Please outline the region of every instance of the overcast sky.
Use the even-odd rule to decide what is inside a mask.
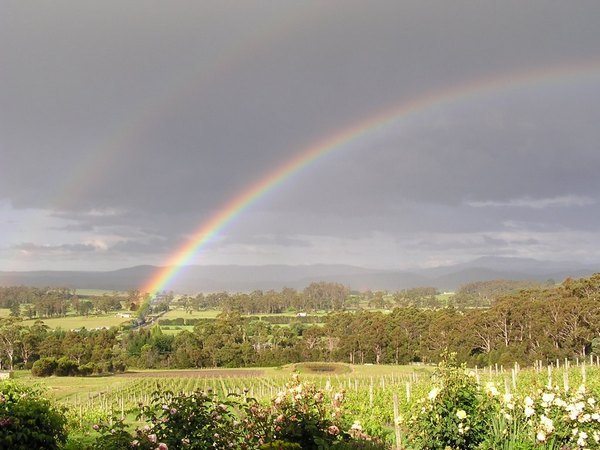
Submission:
[[[341,1],[61,1],[45,2],[1,0],[0,15],[0,270],[75,269],[113,269],[139,264],[161,264],[232,197],[311,145],[383,112],[437,92],[445,92],[486,79],[504,79],[495,87],[430,106],[359,137],[300,171],[261,198],[226,227],[193,261],[200,264],[342,263],[377,268],[404,268],[464,262],[487,254],[600,263],[600,2],[586,1]],[[511,83],[511,74],[536,73],[525,83]]]

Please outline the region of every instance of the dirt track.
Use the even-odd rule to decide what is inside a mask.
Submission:
[[[137,372],[129,372],[116,375],[118,377],[133,377],[138,378],[143,377],[166,378],[196,377],[201,378],[211,378],[252,377],[262,376],[265,372],[261,370],[218,369],[201,369],[197,370],[164,370]]]

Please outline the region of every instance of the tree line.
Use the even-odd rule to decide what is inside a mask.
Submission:
[[[456,352],[461,361],[479,365],[520,363],[525,366],[537,360],[552,361],[558,358],[583,358],[591,353],[600,354],[600,273],[589,278],[566,281],[558,286],[527,289],[501,296],[493,300],[489,308],[477,309],[397,307],[388,313],[362,310],[354,311],[335,311],[325,316],[323,324],[308,324],[292,321],[286,326],[275,325],[255,317],[242,315],[237,311],[224,311],[217,319],[199,321],[192,330],[172,335],[164,333],[159,325],[120,332],[115,329],[94,331],[51,331],[39,321],[34,326],[24,326],[15,318],[0,320],[0,357],[3,367],[29,367],[38,359],[66,357],[80,365],[93,364],[105,367],[176,368],[266,366],[305,361],[336,361],[360,364],[403,364],[416,362],[435,363],[445,350]]]
[[[24,317],[29,319],[42,318],[62,317],[71,312],[84,316],[92,314],[104,314],[123,309],[137,309],[142,301],[142,297],[139,291],[132,290],[126,294],[114,293],[104,293],[100,295],[78,295],[74,289],[62,287],[46,287],[42,288],[23,286],[10,286],[8,287],[0,287],[0,308],[9,308],[11,317]]]
[[[458,308],[489,307],[493,299],[501,295],[522,289],[540,287],[538,283],[524,281],[495,280],[465,284],[450,298],[439,298],[436,287],[417,287],[394,292],[380,291],[353,291],[338,283],[314,282],[302,290],[285,288],[280,291],[266,291],[258,290],[248,293],[231,293],[225,292],[201,293],[194,296],[186,295],[177,298],[171,293],[163,293],[153,298],[136,290],[131,290],[126,293],[105,293],[97,295],[78,295],[75,290],[62,287],[48,287],[42,288],[22,286],[0,287],[0,308],[9,308],[11,317],[24,317],[29,319],[59,317],[72,313],[79,315],[104,314],[124,309],[134,311],[140,316],[174,307],[180,307],[189,312],[210,309],[219,309],[225,312],[238,312],[242,314],[277,314],[292,311],[306,312],[355,310],[363,307],[386,309],[396,307],[441,308],[452,306]]]

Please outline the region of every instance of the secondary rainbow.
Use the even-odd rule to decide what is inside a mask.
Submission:
[[[326,155],[350,143],[375,132],[410,115],[423,112],[431,108],[454,102],[467,100],[490,93],[531,85],[540,85],[566,81],[572,82],[580,77],[596,76],[600,74],[600,62],[593,61],[583,63],[531,69],[520,72],[513,72],[468,82],[440,90],[431,91],[348,127],[300,151],[291,159],[248,187],[238,195],[220,208],[218,212],[197,229],[186,244],[177,250],[143,287],[141,291],[154,294],[164,290],[179,271],[221,231],[238,216],[264,195],[307,166]]]

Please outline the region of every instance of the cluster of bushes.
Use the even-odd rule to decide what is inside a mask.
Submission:
[[[74,361],[66,357],[57,358],[49,357],[45,357],[36,361],[33,365],[31,371],[34,376],[43,377],[54,376],[81,376],[98,375],[125,371],[126,367],[122,362],[104,361],[97,363],[91,362],[79,365]]]
[[[216,319],[206,318],[187,318],[180,317],[176,318],[171,319],[165,318],[158,319],[158,324],[165,326],[194,326],[201,323],[208,321],[213,321]]]

